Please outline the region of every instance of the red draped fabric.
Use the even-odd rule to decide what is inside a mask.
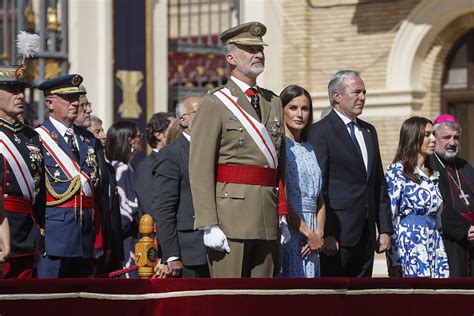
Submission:
[[[313,280],[299,279],[156,279],[152,280],[130,279],[111,279],[0,280],[0,312],[1,316],[14,315],[60,315],[71,316],[114,315],[223,315],[228,316],[259,315],[284,316],[301,315],[442,315],[472,315],[474,311],[474,280],[462,279],[435,280],[431,279],[392,279],[384,278],[365,279],[322,278]]]

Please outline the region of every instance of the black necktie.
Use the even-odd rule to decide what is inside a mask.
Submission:
[[[253,88],[250,88],[245,91],[245,94],[250,97],[250,102],[256,112],[258,116],[260,121],[261,121],[261,112],[259,104],[259,98],[257,89]]]
[[[355,135],[355,131],[354,128],[355,124],[352,120],[351,122],[347,124],[349,126],[350,130],[350,135],[353,143],[358,153],[363,160],[363,157],[359,142],[358,143],[357,139]]]
[[[67,143],[70,148],[76,159],[76,161],[79,161],[79,153],[78,149],[74,140],[74,133],[72,129],[70,128],[69,127],[66,131],[65,135],[67,136]]]

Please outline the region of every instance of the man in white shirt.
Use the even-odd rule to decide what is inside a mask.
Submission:
[[[374,126],[358,118],[362,113],[365,104],[366,94],[365,84],[356,70],[341,70],[334,75],[328,84],[328,92],[333,110],[324,118],[311,127],[309,142],[313,145],[323,177],[322,191],[326,206],[325,240],[324,251],[321,255],[321,276],[356,277],[371,277],[373,267],[374,251],[383,252],[390,248],[390,234],[392,230],[389,199],[380,156],[377,134]],[[376,224],[380,235],[376,240]]]

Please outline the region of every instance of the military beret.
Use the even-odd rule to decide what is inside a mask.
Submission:
[[[75,74],[60,76],[46,81],[42,83],[37,87],[42,90],[45,96],[50,95],[57,94],[61,95],[76,94],[86,94],[85,89],[79,87],[83,80],[82,76]]]
[[[25,68],[21,65],[19,66],[0,66],[0,86],[3,85],[12,85],[25,86],[29,86],[29,84],[28,83],[24,81],[25,75],[24,77],[24,72]]]
[[[229,44],[232,43],[242,45],[254,45],[269,46],[263,41],[262,37],[266,32],[266,26],[259,22],[248,22],[243,24],[236,26],[223,32],[220,36],[221,41],[225,44]]]

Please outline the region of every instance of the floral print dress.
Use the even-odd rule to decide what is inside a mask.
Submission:
[[[386,177],[391,204],[392,220],[394,231],[391,239],[392,247],[387,253],[388,266],[402,265],[404,277],[421,277],[444,278],[449,277],[449,267],[445,249],[440,232],[440,213],[442,205],[442,198],[438,186],[439,173],[435,171],[429,178],[418,166],[414,172],[419,176],[420,184],[406,179],[403,173],[403,166],[401,162],[397,162],[390,165],[387,170]]]

